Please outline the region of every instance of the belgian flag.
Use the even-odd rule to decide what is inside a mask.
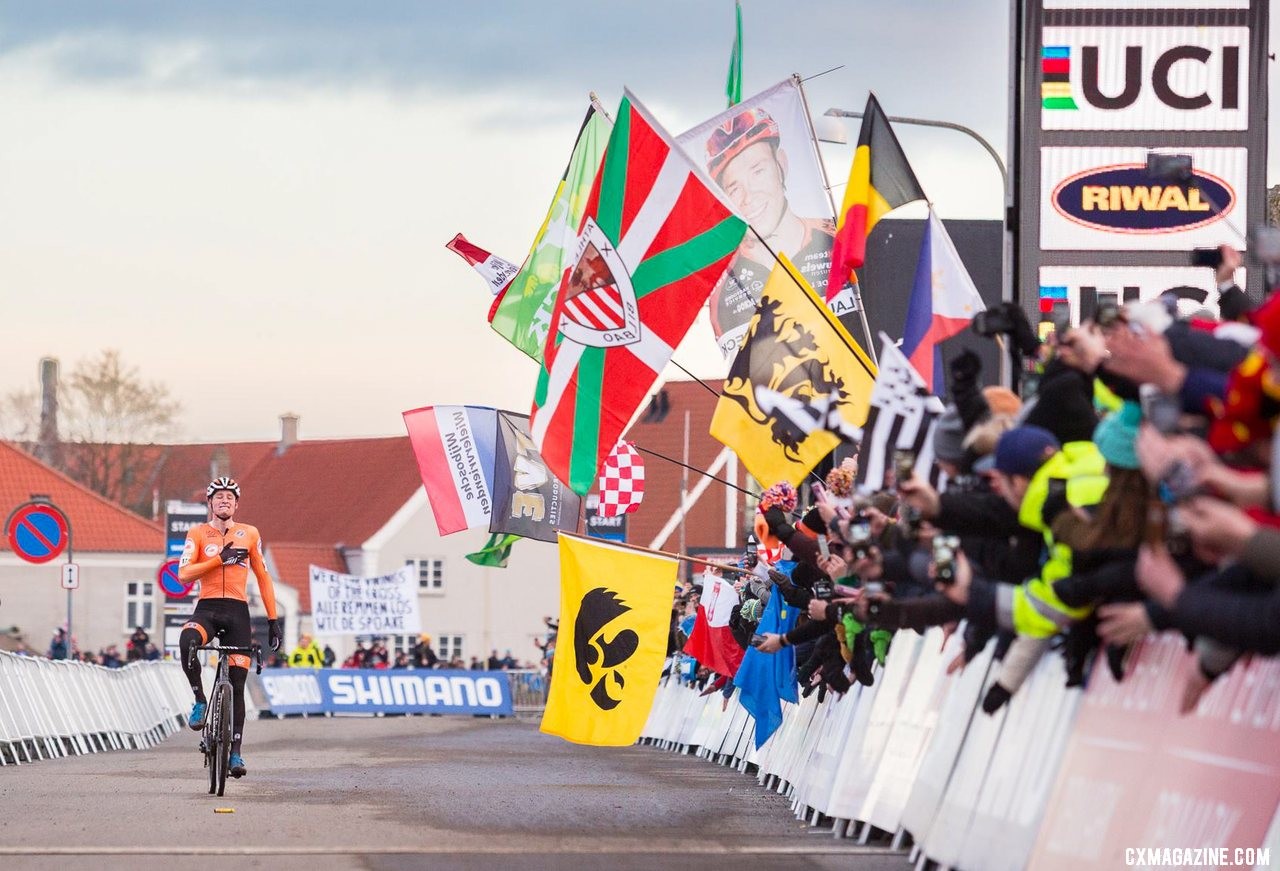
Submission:
[[[885,115],[873,94],[868,97],[853,163],[841,208],[832,254],[831,272],[827,288],[828,300],[838,293],[851,278],[853,271],[864,264],[866,240],[878,220],[893,209],[926,197]]]

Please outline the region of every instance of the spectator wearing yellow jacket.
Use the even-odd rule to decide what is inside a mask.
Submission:
[[[289,657],[288,663],[290,667],[303,668],[322,668],[324,659],[323,652],[309,634],[303,634],[300,638],[299,644],[292,652]]]

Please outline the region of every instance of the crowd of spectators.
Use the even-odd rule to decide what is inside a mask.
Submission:
[[[118,668],[135,661],[155,661],[164,658],[163,652],[153,643],[143,627],[136,627],[134,633],[125,640],[123,653],[119,644],[109,644],[96,651],[82,649],[74,635],[69,637],[65,627],[58,627],[54,631],[45,654],[47,658],[55,660],[71,660],[113,668]],[[18,640],[12,653],[22,656],[34,656],[39,654],[29,648],[24,641]]]
[[[501,656],[493,649],[487,658],[472,656],[469,662],[456,655],[446,660],[434,651],[429,634],[422,634],[415,645],[392,655],[383,636],[360,641],[353,652],[336,667],[347,669],[438,669],[463,670],[499,670],[532,669],[534,665],[517,661],[509,649]],[[333,668],[337,662],[336,654],[327,643],[322,648],[310,635],[302,634],[298,645],[288,655],[270,654],[267,663],[268,667]]]
[[[880,492],[855,492],[856,464],[848,460],[830,472],[802,511],[801,495],[786,482],[767,489],[760,500],[754,539],[733,585],[741,599],[729,622],[737,645],[771,653],[793,645],[803,692],[846,692],[855,681],[870,686],[895,632],[963,626],[964,650],[949,667],[956,672],[993,644],[999,672],[982,705],[991,714],[1009,701],[1047,650],[1064,656],[1069,687],[1083,684],[1096,666],[1124,681],[1133,646],[1152,631],[1182,632],[1196,657],[1180,706],[1189,713],[1209,685],[1247,655],[1280,653],[1280,495],[1273,467],[1275,422],[1280,413],[1280,293],[1251,311],[1231,279],[1241,255],[1224,247],[1218,272],[1221,312],[1184,310],[1186,294],[1171,292],[1152,302],[1104,303],[1074,329],[1062,322],[1037,334],[1018,305],[1007,304],[990,311],[974,331],[1003,335],[1021,378],[1022,395],[984,383],[980,358],[962,352],[948,365],[948,404],[932,437],[938,482],[913,473],[914,456],[896,455]],[[777,594],[802,614],[798,626],[783,633],[755,633],[764,606]],[[671,647],[682,650],[695,620],[699,589],[692,585],[676,596]],[[732,675],[716,675],[700,672],[730,690]]]

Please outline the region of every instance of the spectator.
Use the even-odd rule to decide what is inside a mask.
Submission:
[[[499,663],[499,667],[504,670],[516,669],[517,665],[516,660],[513,658],[511,650],[507,649]]]
[[[485,667],[483,662],[478,657],[473,655],[470,662],[469,670],[476,671],[484,670]]]
[[[494,649],[485,663],[487,670],[494,671],[502,669],[501,660],[497,654],[497,650]]]
[[[336,655],[334,651],[328,643],[326,643],[322,652],[322,666],[325,668],[332,668],[336,660]]]
[[[432,669],[437,667],[440,659],[432,648],[430,635],[424,633],[419,636],[418,644],[412,649],[412,660],[414,668],[421,669]]]
[[[411,663],[408,654],[402,650],[396,654],[392,668],[398,670],[408,669],[411,668]]]
[[[322,652],[310,635],[305,633],[300,637],[298,646],[293,650],[289,657],[289,666],[297,668],[319,668],[323,666],[324,656]]]
[[[126,653],[128,661],[136,661],[146,659],[147,646],[150,642],[149,635],[142,626],[137,626],[135,630],[128,640]]]
[[[49,647],[48,658],[56,660],[67,658],[68,650],[68,645],[67,636],[65,628],[60,627],[55,630]]]

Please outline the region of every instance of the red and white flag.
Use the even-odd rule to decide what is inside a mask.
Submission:
[[[746,653],[734,637],[729,624],[733,611],[740,603],[739,595],[733,585],[728,579],[706,572],[703,576],[703,585],[693,629],[684,648],[684,652],[692,656],[701,664],[717,674],[734,677]]]
[[[641,456],[629,442],[619,441],[606,461],[597,485],[600,496],[598,511],[601,516],[611,517],[629,513],[639,508],[644,496],[645,482],[645,466]]]
[[[518,266],[473,244],[459,233],[445,247],[456,253],[473,266],[489,286],[492,294],[496,296],[507,286],[519,271]]]

